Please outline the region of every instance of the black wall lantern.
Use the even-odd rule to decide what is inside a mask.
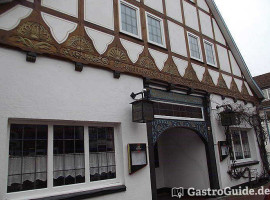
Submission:
[[[135,94],[136,93],[133,93],[130,95],[134,100],[136,96],[140,94],[142,95],[142,98],[131,103],[132,105],[132,121],[135,122],[140,123],[144,123],[153,121],[154,117],[153,104],[153,102],[149,100],[149,96],[150,90],[148,89],[144,89],[143,91]]]
[[[239,113],[231,111],[227,112],[228,111],[225,111],[220,113],[222,126],[226,126],[239,125],[240,123],[240,118]]]

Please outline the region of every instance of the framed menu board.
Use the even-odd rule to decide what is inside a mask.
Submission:
[[[128,154],[129,170],[129,174],[132,174],[136,172],[144,167],[148,164],[147,161],[147,154],[146,145],[145,143],[143,144],[128,144]]]

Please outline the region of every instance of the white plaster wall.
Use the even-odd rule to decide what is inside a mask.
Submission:
[[[113,0],[86,0],[84,1],[85,5],[85,11],[84,16],[85,14],[85,20],[104,27],[109,29],[114,30],[114,17],[113,4]]]
[[[213,18],[213,24],[215,35],[215,37],[216,41],[217,41],[225,45],[226,45],[226,42],[221,31],[218,26],[215,20]]]
[[[210,16],[201,11],[199,11],[200,20],[202,33],[207,36],[211,38],[213,38],[213,34],[211,20]]]
[[[209,12],[209,8],[206,2],[204,1],[206,0],[198,0],[197,3],[199,7],[208,12]]]
[[[225,130],[221,125],[221,124],[218,120],[218,116],[216,106],[218,105],[229,104],[233,104],[231,105],[236,106],[239,104],[245,104],[241,101],[236,102],[238,103],[234,103],[232,99],[228,98],[225,98],[225,100],[221,100],[221,96],[216,95],[212,95],[210,96],[211,102],[211,116],[212,132],[215,146],[215,150],[217,166],[219,178],[220,186],[222,188],[235,186],[249,181],[246,179],[242,178],[238,180],[231,179],[227,172],[229,169],[230,161],[229,157],[224,160],[220,162],[219,159],[218,145],[218,141],[224,141],[226,140],[225,135]],[[250,169],[256,169],[259,174],[261,173],[262,168],[260,156],[255,134],[253,129],[249,128],[248,127],[248,126],[243,125],[243,129],[245,127],[248,132],[250,151],[251,149],[251,154],[252,160],[256,160],[260,161],[260,164],[251,166]],[[250,108],[251,110],[256,108],[249,104],[245,105],[245,106]]]
[[[225,71],[231,73],[230,63],[229,60],[227,49],[226,49],[223,47],[219,45],[217,45],[218,55],[220,63],[220,69]]]
[[[143,51],[144,50],[144,46],[140,45],[137,44],[123,39],[120,39],[121,43],[126,50],[128,54],[129,57],[133,63],[136,63],[140,55]]]
[[[170,39],[170,43],[172,52],[182,55],[186,57],[187,57],[187,53],[185,37],[184,29],[180,26],[172,22],[168,21],[169,35]]]
[[[180,22],[182,22],[182,14],[181,5],[179,0],[165,0],[166,6],[166,12],[167,16],[168,16]]]
[[[155,10],[160,11],[158,12],[163,13],[163,1],[161,0],[144,0],[144,4]]]
[[[233,56],[231,51],[229,51],[230,58],[232,69],[233,74],[237,76],[241,77],[242,73],[241,75],[241,71],[234,57],[235,56]]]
[[[182,187],[186,188],[193,187],[197,189],[206,189],[210,187],[208,172],[206,153],[204,144],[200,138],[196,133],[192,131],[187,129],[175,128],[176,129],[171,129],[163,133],[158,140],[158,144],[160,168],[159,170],[162,171],[158,176],[159,177],[163,175],[164,184],[163,187],[167,187],[171,188],[176,187]],[[163,183],[161,177],[156,184],[160,187]]]
[[[147,143],[146,124],[141,124],[133,123],[131,117],[130,93],[141,91],[143,87],[143,83],[142,79],[122,74],[120,79],[113,79],[112,72],[95,68],[85,67],[81,73],[75,71],[73,63],[42,57],[38,57],[36,63],[30,63],[25,61],[25,53],[17,51],[0,48],[1,65],[0,82],[0,111],[0,161],[0,199],[30,199],[29,193],[34,197],[38,195],[53,195],[56,190],[47,190],[45,189],[29,191],[17,194],[17,198],[13,197],[7,198],[6,194],[8,166],[8,148],[9,144],[8,121],[9,118],[45,119],[56,120],[71,120],[91,122],[117,122],[119,126],[115,133],[123,141],[115,148],[119,148],[119,157],[117,156],[119,168],[117,170],[119,181],[127,186],[127,191],[111,195],[101,197],[93,198],[98,200],[125,199],[133,200],[138,199],[151,199],[150,176],[149,165],[131,176],[128,174],[127,147],[127,143]],[[61,193],[69,192],[75,192],[75,187],[78,191],[93,189],[83,184],[64,187],[58,187],[57,191]],[[100,183],[106,185],[105,181]]]
[[[184,11],[185,21],[186,25],[198,31],[199,31],[199,25],[198,20],[196,7],[184,1],[183,2]]]
[[[78,0],[56,0],[58,1],[52,0],[41,0],[41,5],[58,11],[66,14],[69,15],[76,17],[78,17]]]

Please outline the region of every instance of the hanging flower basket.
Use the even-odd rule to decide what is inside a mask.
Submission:
[[[240,114],[237,112],[230,111],[228,112],[229,111],[225,111],[220,113],[221,121],[222,126],[226,126],[239,125],[240,123]]]

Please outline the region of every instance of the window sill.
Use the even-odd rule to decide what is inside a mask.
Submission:
[[[104,188],[92,190],[80,192],[78,192],[67,194],[60,195],[48,197],[43,198],[31,199],[32,200],[62,200],[66,199],[73,200],[78,200],[100,196],[126,191],[126,186],[124,185],[119,185],[121,186],[116,186]]]
[[[250,166],[254,165],[259,164],[259,161],[245,161],[247,162],[236,163],[231,167],[233,168],[237,168]]]

